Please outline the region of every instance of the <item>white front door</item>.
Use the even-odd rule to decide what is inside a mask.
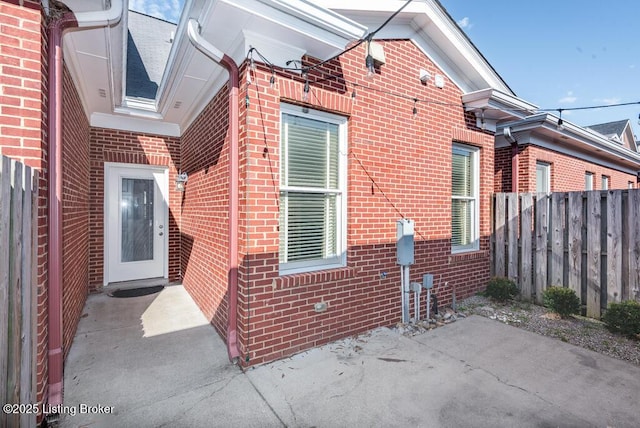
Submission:
[[[105,272],[104,285],[115,282],[150,278],[167,277],[168,172],[167,168],[127,164],[105,163]]]

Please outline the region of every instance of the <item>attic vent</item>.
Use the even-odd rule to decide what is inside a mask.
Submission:
[[[99,89],[98,90],[99,96],[103,98],[106,98],[106,90],[102,88],[101,88]]]
[[[182,103],[182,101],[176,101],[173,107],[175,109],[179,109],[181,107]]]

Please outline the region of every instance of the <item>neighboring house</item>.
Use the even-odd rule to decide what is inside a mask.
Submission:
[[[613,141],[637,153],[638,148],[633,131],[630,120],[626,119],[617,121],[591,125],[585,127],[603,135]]]
[[[342,52],[385,22],[404,1],[286,1],[192,0],[176,28],[161,20],[152,23],[159,45],[172,44],[161,79],[143,51],[136,27],[129,33],[119,0],[104,12],[102,0],[64,0],[76,14],[50,10],[51,2],[1,1],[0,152],[41,169],[38,334],[38,401],[59,404],[62,399],[62,363],[70,347],[88,293],[114,287],[121,281],[159,278],[161,282],[181,282],[227,343],[230,358],[248,366],[275,359],[352,334],[401,320],[400,270],[396,262],[396,221],[404,217],[415,221],[415,260],[410,279],[420,282],[424,273],[432,273],[439,302],[450,303],[454,289],[459,299],[483,289],[490,275],[489,240],[491,195],[508,176],[492,173],[502,165],[502,148],[494,152],[494,132],[503,135],[506,122],[517,140],[520,163],[538,148],[535,131],[524,139],[529,124],[552,142],[567,140],[572,150],[558,155],[597,159],[585,153],[590,143],[607,154],[602,164],[617,185],[614,170],[632,178],[640,157],[596,134],[569,124],[563,132],[551,129],[552,115],[530,115],[536,107],[516,97],[437,1],[413,2],[368,42]],[[129,25],[147,25],[150,18],[129,12]],[[48,13],[53,15],[51,26],[44,23]]]
[[[640,169],[640,155],[637,151],[631,128],[628,120],[584,128],[565,120],[558,126],[559,117],[549,113],[533,114],[521,120],[501,122],[497,127],[495,169],[496,173],[495,192],[538,192],[624,189],[636,186]]]

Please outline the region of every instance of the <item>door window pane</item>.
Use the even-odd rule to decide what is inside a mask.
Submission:
[[[154,216],[153,202],[154,198],[154,180],[148,179],[138,179],[122,178],[121,210],[121,262],[128,262],[148,260],[153,260]]]

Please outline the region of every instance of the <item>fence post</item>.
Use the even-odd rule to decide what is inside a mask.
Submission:
[[[503,193],[496,194],[495,237],[495,276],[500,277],[505,277],[505,223],[506,217],[505,194]]]
[[[521,243],[520,254],[520,267],[519,284],[522,299],[530,300],[532,296],[532,245],[533,223],[533,196],[530,192],[522,195],[521,199],[520,232]]]
[[[539,193],[536,201],[535,218],[536,249],[535,266],[536,300],[538,304],[543,304],[543,293],[547,286],[547,263],[548,241],[548,213],[549,195]]]
[[[22,315],[21,330],[20,387],[20,403],[35,403],[35,399],[32,395],[31,378],[33,374],[31,370],[33,354],[32,341],[32,302],[35,282],[32,276],[32,235],[32,229],[35,225],[32,220],[34,204],[33,181],[32,169],[26,166],[23,180],[24,188],[22,224],[18,226],[22,227],[22,243],[21,266],[22,288],[21,311]],[[27,427],[35,425],[34,414],[25,412],[20,415],[20,426]]]
[[[565,193],[552,193],[551,220],[552,227],[551,236],[552,248],[551,271],[551,285],[556,286],[563,286],[564,262],[564,241],[565,219]]]
[[[598,191],[588,191],[587,196],[587,277],[587,316],[599,319],[601,310],[600,304],[601,280],[601,193]]]
[[[508,243],[507,274],[509,278],[517,282],[518,282],[518,204],[518,193],[510,193],[507,195],[508,213]]]
[[[575,291],[577,296],[581,298],[581,282],[582,260],[582,204],[583,196],[582,192],[569,192],[568,229],[568,251],[569,249],[568,266],[569,270],[568,275],[568,286]]]
[[[10,209],[11,203],[10,199],[11,195],[11,165],[9,157],[1,156],[0,159],[0,404],[8,403],[7,379],[8,369],[8,354],[9,330],[8,326],[9,318],[9,295],[10,239]],[[8,426],[8,415],[0,411],[0,426]]]
[[[10,250],[12,254],[10,258],[9,305],[9,333],[7,386],[8,393],[7,398],[7,403],[20,403],[20,385],[21,329],[22,321],[21,314],[22,278],[21,274],[22,234],[23,173],[23,164],[16,162],[12,162],[12,181],[13,187],[11,209],[11,227]],[[19,426],[20,414],[10,414],[8,418],[8,426]]]
[[[628,250],[629,258],[628,266],[629,266],[628,296],[629,300],[638,300],[640,297],[640,189],[628,189],[628,213],[627,217],[629,224],[628,230],[629,236],[629,246]]]
[[[607,289],[607,304],[614,302],[620,302],[622,299],[622,203],[621,191],[607,191],[607,266],[607,281],[606,285]]]

